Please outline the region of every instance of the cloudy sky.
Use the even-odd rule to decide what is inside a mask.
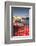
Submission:
[[[13,16],[25,16],[29,15],[29,10],[30,8],[18,7],[13,7]],[[12,12],[12,9],[11,10]]]

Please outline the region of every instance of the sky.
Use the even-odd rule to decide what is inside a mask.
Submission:
[[[28,16],[29,14],[29,10],[30,8],[18,7],[13,7],[13,16]],[[11,10],[12,12],[12,9]]]

